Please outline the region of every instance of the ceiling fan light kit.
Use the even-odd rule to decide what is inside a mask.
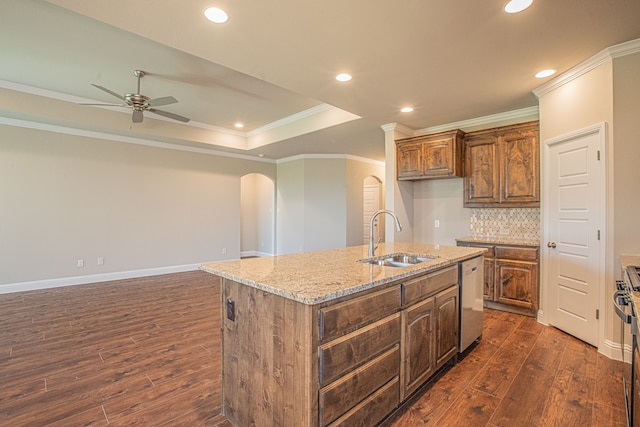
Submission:
[[[133,74],[138,78],[136,93],[127,93],[123,96],[112,90],[96,84],[91,85],[123,101],[125,104],[81,104],[84,105],[114,106],[128,107],[132,109],[132,123],[143,123],[143,112],[148,111],[155,114],[185,123],[190,121],[189,118],[170,112],[156,109],[151,107],[173,104],[179,102],[173,96],[169,96],[152,99],[140,93],[140,79],[145,76],[145,72],[141,70],[133,70]]]

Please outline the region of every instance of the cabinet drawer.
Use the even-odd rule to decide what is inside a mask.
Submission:
[[[320,416],[321,425],[327,425],[368,397],[371,393],[399,375],[399,344],[385,353],[320,390],[319,400]]]
[[[484,244],[474,243],[462,242],[458,242],[456,246],[473,247],[484,248],[487,250],[484,254],[485,258],[493,258],[495,254],[495,247],[494,245]]]
[[[399,379],[396,377],[354,408],[330,425],[330,427],[368,427],[377,424],[399,404]]]
[[[401,305],[401,287],[398,285],[392,287],[337,304],[319,309],[319,337],[321,341],[328,340],[360,327],[394,313],[400,309]]]
[[[319,347],[319,380],[321,385],[325,385],[352,369],[355,368],[398,343],[400,339],[400,312],[381,320],[323,345]]]
[[[430,274],[408,281],[402,285],[404,292],[404,305],[407,306],[419,301],[453,284],[458,284],[458,267],[457,264]]]
[[[538,261],[538,255],[539,249],[531,247],[529,248],[523,247],[496,246],[496,258],[507,259],[511,260],[534,261]]]

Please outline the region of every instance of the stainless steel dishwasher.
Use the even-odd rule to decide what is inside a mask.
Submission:
[[[467,349],[473,342],[481,337],[482,333],[483,311],[484,263],[484,257],[480,256],[460,263],[459,269],[460,285],[460,322],[459,345],[459,352],[461,353]]]

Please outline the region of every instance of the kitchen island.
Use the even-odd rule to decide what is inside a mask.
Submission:
[[[223,278],[221,293],[222,305],[221,318],[223,412],[233,425],[306,426],[373,425],[383,419],[420,387],[437,369],[458,356],[458,262],[482,255],[485,249],[477,248],[400,243],[380,244],[377,259],[390,254],[418,255],[428,259],[417,264],[400,267],[374,265],[358,262],[367,258],[367,245],[315,252],[203,264],[202,269]]]

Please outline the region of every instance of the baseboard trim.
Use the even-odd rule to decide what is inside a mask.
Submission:
[[[268,257],[273,256],[273,254],[257,251],[242,251],[240,254],[241,258],[248,257]]]
[[[93,283],[142,277],[166,274],[190,271],[198,270],[200,263],[196,264],[190,264],[155,268],[106,273],[93,275],[77,276],[62,278],[50,279],[26,282],[13,283],[0,285],[0,294],[4,294],[69,286]]]
[[[619,361],[623,361],[627,363],[631,363],[632,349],[630,345],[624,345],[624,347],[619,343],[614,342],[609,340],[605,340],[602,346],[598,347],[598,352],[606,356],[610,359]]]

